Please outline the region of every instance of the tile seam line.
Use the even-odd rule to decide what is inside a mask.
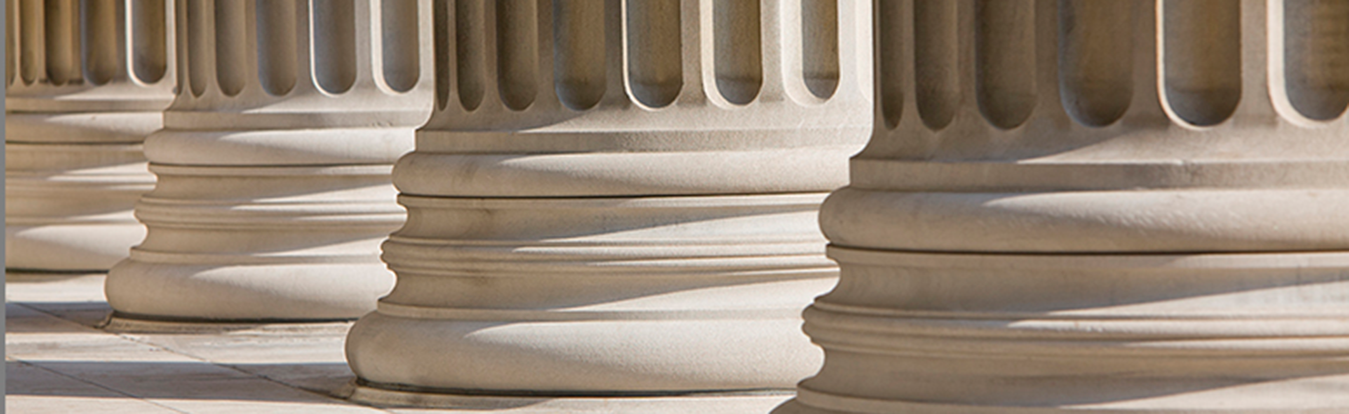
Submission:
[[[227,364],[220,364],[192,354],[173,349],[168,347],[126,334],[114,333],[91,327],[90,328],[102,334],[113,336],[135,343],[141,344],[173,354],[185,357],[214,366],[223,368],[279,385],[283,387],[318,396],[324,399],[343,405],[371,408],[383,412],[393,414],[393,412],[378,408],[356,403],[348,400],[338,398],[330,394],[293,386],[266,376],[252,373]],[[78,378],[70,377],[120,394],[166,408],[178,413],[191,414],[188,412],[171,408],[145,398],[139,397]],[[10,302],[33,311],[84,327],[88,326],[29,305],[24,302]],[[21,362],[32,365],[22,360],[15,359]]]
[[[63,377],[120,395],[177,413],[190,414],[189,412],[184,411],[144,398],[137,396],[94,382],[39,365],[39,364],[15,357],[13,360],[23,365],[39,369]],[[28,307],[20,304],[20,306]]]
[[[132,335],[119,333],[114,335],[127,340],[145,345],[171,353],[189,358],[212,365],[240,373],[247,376],[260,379],[280,386],[316,396],[328,401],[341,405],[374,409],[380,412],[394,414],[394,412],[375,407],[365,405],[337,397],[328,393],[308,389],[292,385],[261,374],[256,374],[239,368],[232,364],[217,363],[208,359],[183,351],[178,350],[165,345],[161,345]]]

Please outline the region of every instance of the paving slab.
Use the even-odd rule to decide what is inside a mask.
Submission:
[[[628,412],[650,414],[682,414],[699,397],[558,399],[532,398],[441,397],[452,409],[372,407],[343,399],[355,392],[351,384],[354,376],[346,364],[343,345],[350,323],[248,325],[227,330],[204,331],[188,329],[171,333],[116,333],[98,328],[111,310],[103,299],[102,275],[10,275],[6,282],[6,413],[338,413],[389,413],[408,414],[453,413],[516,414]],[[767,412],[789,395],[706,398],[723,412]]]
[[[329,324],[315,328],[262,328],[244,331],[184,334],[119,334],[94,328],[110,313],[102,293],[102,276],[22,274],[6,278],[6,369],[9,378],[5,411],[29,413],[107,412],[146,413],[384,413],[388,412],[335,398],[330,394],[354,378],[343,359],[342,340],[349,324]]]
[[[95,384],[18,361],[6,360],[6,386],[5,413],[115,413],[138,414],[179,413],[179,411],[111,390]]]
[[[326,324],[308,329],[239,331],[212,335],[131,334],[127,336],[158,345],[174,352],[195,357],[294,387],[333,396],[356,376],[347,366],[343,350],[343,342],[349,323]]]

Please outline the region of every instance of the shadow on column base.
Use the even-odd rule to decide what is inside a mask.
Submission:
[[[96,327],[107,331],[117,333],[161,333],[194,334],[230,332],[235,333],[301,333],[314,334],[329,333],[335,335],[343,335],[349,328],[355,319],[309,320],[219,320],[166,318],[113,312]]]
[[[356,379],[339,392],[339,396],[361,403],[381,407],[417,407],[474,410],[489,410],[506,414],[559,413],[621,413],[676,414],[695,413],[722,414],[765,413],[792,396],[791,390],[758,390],[727,392],[687,392],[656,394],[569,395],[523,391],[496,394],[482,390],[428,390],[412,389],[391,384],[378,384]]]

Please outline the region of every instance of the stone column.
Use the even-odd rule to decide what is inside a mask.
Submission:
[[[159,183],[136,206],[136,215],[148,228],[148,236],[109,275],[105,292],[119,322],[131,319],[228,320],[323,320],[355,318],[373,309],[375,300],[392,288],[393,276],[378,259],[378,243],[405,220],[389,177],[393,161],[413,147],[414,129],[426,120],[432,99],[429,1],[392,0],[230,1],[179,1],[176,7],[179,74],[178,96],[164,116],[165,129],[146,140],[146,154]]]
[[[102,272],[127,255],[127,250],[146,234],[131,212],[137,198],[152,187],[155,178],[147,171],[141,145],[146,136],[161,127],[161,111],[171,102],[174,77],[172,40],[165,35],[173,26],[169,18],[172,8],[165,0],[68,1],[6,0],[5,228],[5,268],[18,270]]]
[[[460,1],[436,2],[437,103],[430,123],[418,132],[417,150],[397,163],[393,176],[410,221],[384,244],[384,260],[398,275],[398,284],[373,313],[356,323],[347,339],[348,360],[360,379],[355,398],[382,403],[457,406],[524,406],[557,411],[620,407],[631,412],[766,412],[786,396],[692,399],[712,403],[708,407],[662,406],[650,399],[627,399],[638,407],[604,399],[552,400],[558,397],[620,397],[786,390],[818,367],[821,355],[799,331],[801,308],[835,283],[836,269],[825,257],[815,214],[826,193],[846,183],[846,160],[866,139],[870,72],[865,4],[814,0],[760,1]]]
[[[778,413],[1195,413],[1199,412],[1324,413],[1349,411],[1349,215],[1349,129],[1343,113],[1349,102],[1349,3],[1336,1],[945,1],[876,1],[877,105],[874,138],[852,162],[852,183],[825,201],[820,220],[841,269],[840,284],[806,311],[806,333],[826,350],[825,364]]]

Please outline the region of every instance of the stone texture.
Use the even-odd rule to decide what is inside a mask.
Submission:
[[[786,392],[728,396],[722,395],[674,396],[639,398],[502,398],[435,395],[429,397],[455,399],[454,409],[384,407],[371,392],[398,394],[394,392],[347,386],[354,377],[344,361],[342,343],[349,323],[312,324],[270,324],[225,331],[186,333],[112,333],[91,328],[95,323],[75,317],[84,309],[102,304],[102,275],[88,275],[76,277],[8,274],[6,290],[6,412],[32,414],[83,412],[112,413],[329,413],[474,413],[529,414],[567,412],[668,414],[698,412],[704,407],[737,413],[765,412],[791,396]],[[373,408],[338,399],[357,391],[366,393],[360,400],[375,403]]]
[[[5,412],[30,413],[110,412],[115,413],[374,413],[386,411],[342,401],[333,396],[352,376],[342,359],[341,342],[348,323],[266,327],[226,332],[187,334],[116,334],[95,329],[90,322],[74,316],[82,309],[102,304],[102,274],[75,277],[8,274],[6,282],[6,385]]]
[[[165,129],[147,139],[145,152],[159,183],[136,206],[137,217],[149,228],[146,238],[108,276],[107,297],[119,318],[212,321],[285,321],[351,319],[368,312],[393,283],[393,277],[377,259],[378,243],[404,220],[404,211],[395,204],[389,173],[393,162],[412,147],[414,129],[425,121],[431,104],[430,1],[366,2],[225,2],[180,1],[176,8],[179,81],[177,98],[164,114]]]
[[[818,366],[820,353],[799,333],[801,307],[833,283],[836,269],[825,259],[815,214],[825,193],[846,183],[845,160],[865,141],[869,98],[867,6],[854,2],[786,1],[782,2],[613,1],[495,2],[468,0],[435,3],[438,99],[430,123],[418,132],[417,149],[396,164],[393,175],[409,222],[385,243],[383,259],[399,277],[394,291],[353,327],[347,343],[348,361],[363,382],[353,398],[411,405],[510,406],[552,396],[572,401],[534,407],[577,412],[603,412],[584,401],[656,401],[636,411],[735,412],[781,397],[694,397],[659,402],[663,396],[708,393],[724,396],[787,389]]]
[[[6,2],[5,226],[6,268],[51,271],[105,271],[127,255],[128,249],[144,236],[145,230],[131,214],[136,198],[153,187],[154,178],[147,170],[141,142],[162,125],[160,112],[170,103],[175,75],[173,68],[172,5],[166,0],[148,1],[117,0],[97,2],[17,0]]]
[[[798,396],[774,413],[1048,413],[1075,412],[1186,413],[1200,412],[1327,413],[1349,410],[1349,366],[1344,363],[1349,265],[1347,224],[1349,157],[1343,113],[1349,101],[1344,29],[1349,26],[1349,7],[1334,1],[1138,1],[876,1],[877,125],[868,148],[851,160],[852,182],[823,203],[820,222],[842,271],[839,285],[807,310],[805,330],[826,352],[823,369],[798,387]]]

